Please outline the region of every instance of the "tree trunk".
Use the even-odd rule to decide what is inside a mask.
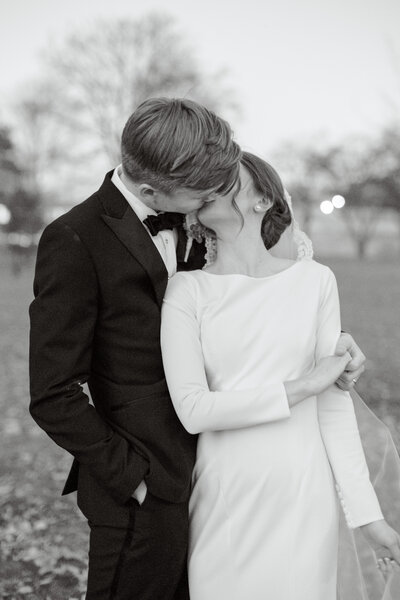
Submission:
[[[398,227],[399,239],[398,237],[399,241],[399,253],[400,251],[400,209],[399,211],[395,211],[397,212],[398,222]]]
[[[357,247],[357,255],[359,260],[363,260],[366,258],[366,254],[368,239],[365,237],[360,237],[356,239]]]

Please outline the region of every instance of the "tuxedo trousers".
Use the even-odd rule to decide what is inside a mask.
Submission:
[[[90,521],[89,568],[86,600],[189,600],[187,576],[188,514],[188,502],[177,504],[166,502],[148,493],[141,506],[134,498],[129,501],[130,519],[127,528],[99,526]]]

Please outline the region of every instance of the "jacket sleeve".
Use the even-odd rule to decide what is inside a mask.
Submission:
[[[86,465],[93,476],[119,503],[127,501],[148,470],[147,461],[135,452],[125,439],[118,435],[100,416],[81,387],[89,378],[99,299],[98,284],[92,259],[77,233],[66,224],[56,221],[48,226],[43,233],[39,244],[34,283],[34,299],[29,308],[31,325],[30,336],[30,390],[31,394],[30,411],[37,424],[60,446],[69,452],[81,463]]]
[[[374,489],[371,482],[357,424],[353,402],[349,393],[341,390],[335,384],[318,396],[317,408],[321,434],[335,479],[337,492],[341,502],[348,527],[352,529],[371,522],[384,518]],[[318,319],[316,354],[316,360],[334,354],[337,341],[341,331],[339,298],[335,276],[330,269],[326,268],[323,278]]]
[[[207,382],[201,344],[199,326],[196,315],[196,294],[188,278],[193,282],[193,276],[178,273],[170,280],[162,309],[161,344],[166,379],[177,415],[188,432],[195,434],[200,432],[242,428],[290,417],[290,410],[283,382],[266,384],[263,388],[248,390],[210,391]]]

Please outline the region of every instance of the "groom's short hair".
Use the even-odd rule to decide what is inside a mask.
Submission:
[[[233,139],[231,128],[227,122],[205,107],[189,99],[150,98],[139,105],[127,121],[123,131],[121,145],[123,171],[135,183],[147,183],[166,193],[170,193],[180,187],[202,190],[211,190],[217,193],[226,193],[232,189],[238,180],[241,151],[237,143]]]

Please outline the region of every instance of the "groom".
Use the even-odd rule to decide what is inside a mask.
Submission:
[[[34,285],[35,298],[30,306],[31,328],[30,372],[31,386],[31,415],[55,442],[75,457],[63,493],[78,490],[78,504],[90,525],[90,540],[87,600],[188,600],[186,561],[190,482],[197,440],[183,429],[173,410],[165,380],[159,342],[160,312],[167,281],[177,270],[202,268],[205,248],[194,240],[188,259],[182,213],[189,213],[221,195],[232,194],[237,186],[241,150],[233,140],[229,125],[203,106],[188,100],[156,98],[143,102],[129,118],[122,135],[122,165],[107,174],[98,192],[46,227],[39,245]],[[339,344],[351,352],[353,371],[344,377],[341,384],[347,388],[363,369],[363,355],[350,336],[343,335]],[[87,382],[93,404],[81,386]]]

